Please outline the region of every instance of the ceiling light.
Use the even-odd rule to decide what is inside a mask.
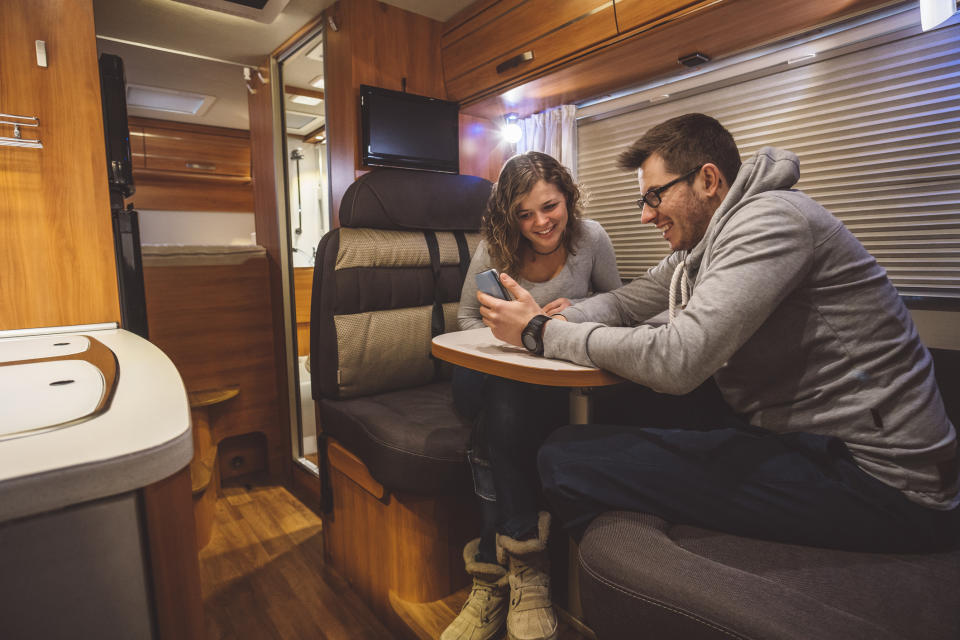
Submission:
[[[501,135],[505,141],[512,144],[517,143],[522,138],[523,132],[521,127],[517,122],[518,114],[514,113],[510,113],[505,116],[506,123],[501,127]]]
[[[292,131],[304,133],[310,131],[322,121],[322,116],[315,114],[306,113],[287,110],[285,116],[286,127],[288,131]]]
[[[322,101],[320,98],[310,96],[296,95],[290,98],[290,101],[295,103],[300,104],[311,106],[319,105]]]
[[[127,106],[159,111],[192,115],[201,115],[215,101],[215,97],[206,95],[133,84],[127,84]]]
[[[324,79],[323,75],[319,75],[311,80],[309,83],[312,86],[319,89],[324,89]]]
[[[791,65],[806,61],[816,57],[816,53],[807,53],[794,58],[788,59],[787,62],[788,65]]]

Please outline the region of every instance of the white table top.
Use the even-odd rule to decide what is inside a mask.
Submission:
[[[117,358],[118,374],[115,391],[107,410],[87,420],[63,427],[0,440],[0,522],[136,489],[166,478],[189,464],[193,452],[190,414],[186,391],[174,364],[157,347],[137,335],[118,329],[55,334],[58,342],[84,335],[94,337],[113,351]],[[50,412],[43,406],[45,388],[32,393],[22,385],[0,386],[0,402],[5,404],[10,415],[26,416],[35,405],[38,412]],[[50,336],[0,338],[0,362],[47,356],[43,339],[50,341]],[[7,369],[21,369],[25,365],[12,365]]]
[[[433,338],[432,353],[436,357],[464,367],[502,377],[540,385],[574,387],[595,387],[619,383],[623,380],[615,375],[597,368],[581,366],[570,362],[533,355],[524,348],[511,345],[494,337],[491,330],[487,327],[443,334]]]

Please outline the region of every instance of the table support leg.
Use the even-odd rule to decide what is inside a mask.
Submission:
[[[591,422],[592,416],[592,411],[591,398],[586,390],[578,388],[572,388],[570,391],[569,402],[570,420],[571,424],[587,424]]]
[[[578,546],[571,537],[569,541],[568,558],[568,599],[566,604],[568,613],[578,622],[580,627],[587,628],[582,624],[583,613],[580,601],[578,551]],[[592,403],[588,390],[580,388],[571,388],[569,398],[570,420],[571,424],[589,424],[592,420]]]

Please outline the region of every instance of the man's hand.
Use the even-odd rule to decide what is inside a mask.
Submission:
[[[500,275],[501,281],[515,299],[511,301],[501,300],[479,291],[476,296],[481,305],[480,311],[484,324],[490,327],[496,338],[517,346],[522,346],[521,335],[523,329],[535,315],[542,313],[541,309],[529,293],[505,273]]]

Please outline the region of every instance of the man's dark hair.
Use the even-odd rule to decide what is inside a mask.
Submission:
[[[666,170],[675,174],[683,174],[702,164],[713,163],[718,167],[729,185],[735,179],[741,164],[740,155],[733,137],[715,118],[702,114],[694,113],[675,117],[651,128],[618,157],[618,167],[628,171],[636,171],[654,152],[664,160]]]

